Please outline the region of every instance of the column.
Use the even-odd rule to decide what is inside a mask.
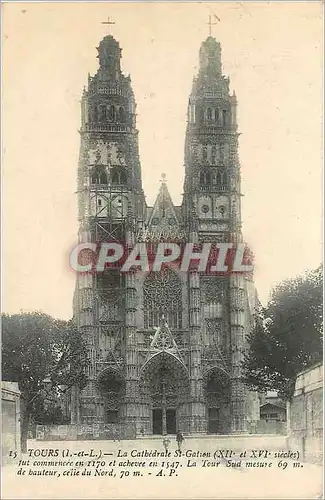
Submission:
[[[237,124],[237,100],[235,92],[232,93],[234,94],[230,97],[231,107],[231,126],[236,126]]]
[[[96,371],[95,346],[96,344],[94,322],[94,315],[95,313],[94,306],[93,279],[92,272],[82,274],[78,274],[77,278],[75,295],[74,312],[78,328],[85,342],[88,355],[90,361],[86,373],[88,377],[88,382],[87,387],[80,391],[78,387],[74,387],[71,392],[71,423],[76,424],[82,423],[82,419],[87,420],[87,413],[92,416],[97,410],[97,405],[95,404],[96,392],[95,385]],[[79,238],[80,243],[91,241],[91,234],[88,223],[84,221],[80,225]]]
[[[126,425],[131,424],[129,425],[135,424],[139,420],[138,416],[138,377],[137,354],[137,341],[136,336],[137,332],[136,321],[136,295],[135,274],[132,270],[125,274],[125,346],[126,350],[125,355],[126,368],[125,393],[124,403],[122,406],[122,418]]]
[[[207,429],[206,416],[206,409],[202,377],[201,354],[202,350],[201,339],[201,307],[200,284],[200,279],[199,272],[194,269],[189,271],[188,283],[189,289],[189,317],[190,339],[190,409],[189,407],[191,417],[189,424],[189,431],[194,434],[199,433],[206,433]],[[198,220],[195,207],[193,204],[189,239],[193,243],[198,243]]]
[[[230,277],[230,322],[231,344],[231,362],[232,366],[230,404],[231,428],[231,433],[247,433],[246,399],[247,393],[247,388],[241,380],[242,373],[241,364],[244,358],[246,345],[245,336],[245,299],[244,276],[232,273]]]
[[[167,407],[166,400],[166,383],[164,379],[162,382],[162,434],[165,435],[167,434],[167,426],[166,405]]]
[[[71,398],[70,417],[70,421],[72,425],[78,424],[80,419],[79,416],[79,391],[77,387],[75,386],[74,385],[71,389]]]

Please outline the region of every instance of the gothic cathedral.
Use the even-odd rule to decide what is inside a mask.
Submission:
[[[241,381],[241,364],[247,344],[246,337],[253,327],[257,299],[252,277],[239,274],[221,276],[201,275],[198,270],[183,272],[171,266],[166,266],[159,272],[121,273],[118,267],[98,273],[78,274],[74,302],[74,315],[86,341],[90,359],[87,388],[75,392],[72,405],[72,423],[108,425],[114,423],[134,426],[137,433],[154,434],[172,434],[179,430],[186,434],[223,434],[248,432],[252,423],[260,418],[256,394],[249,391]],[[99,68],[94,76],[88,78],[88,88],[84,90],[81,105],[81,142],[78,174],[79,242],[123,241],[131,247],[137,241],[151,246],[163,241],[203,243],[208,242],[241,242],[241,193],[235,94],[229,95],[229,79],[222,75],[220,44],[210,35],[202,44],[199,55],[199,71],[194,80],[189,100],[185,148],[185,176],[182,206],[173,206],[164,175],[154,207],[147,206],[142,186],[136,122],[136,104],[130,81],[121,71],[121,48],[113,36],[105,36],[98,48]]]

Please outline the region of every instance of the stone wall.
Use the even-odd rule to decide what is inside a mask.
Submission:
[[[279,434],[286,435],[287,433],[287,424],[284,420],[283,422],[279,421],[267,421],[262,419],[256,423],[255,433],[258,434]]]
[[[40,441],[61,440],[93,440],[116,439],[135,439],[136,435],[136,427],[134,421],[126,424],[86,424],[50,425],[36,425],[36,439]]]
[[[18,388],[18,383],[14,382],[1,382],[1,391],[2,423],[2,457],[3,463],[10,463],[11,460],[9,454],[10,450],[15,451],[20,455],[20,392]]]
[[[289,447],[300,450],[301,460],[312,463],[322,463],[323,455],[323,364],[318,364],[310,369],[299,373],[296,380],[294,395],[288,406]]]

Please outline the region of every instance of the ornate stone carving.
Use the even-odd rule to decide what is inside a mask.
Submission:
[[[153,272],[149,274],[144,283],[143,291],[144,295],[144,318],[145,328],[150,328],[159,325],[162,315],[164,315],[168,323],[170,328],[181,328],[182,322],[182,286],[180,281],[175,272],[171,271],[168,267],[164,267],[161,272]]]
[[[215,278],[205,278],[202,282],[201,290],[202,292],[202,296],[201,300],[205,303],[219,303],[223,302],[224,295],[225,291],[225,279],[217,277]]]

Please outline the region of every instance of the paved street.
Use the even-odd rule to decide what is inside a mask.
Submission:
[[[272,499],[279,498],[302,499],[321,498],[322,484],[322,467],[304,464],[293,468],[293,460],[283,458],[281,462],[273,457],[276,451],[284,451],[283,439],[270,443],[270,457],[266,460],[262,450],[260,458],[250,458],[252,452],[248,443],[246,456],[239,460],[239,453],[243,451],[243,440],[211,438],[186,439],[182,452],[182,456],[178,456],[175,438],[171,436],[170,457],[141,456],[155,450],[161,454],[164,450],[161,439],[142,439],[121,442],[101,441],[73,442],[43,442],[29,441],[28,446],[32,451],[30,456],[22,457],[21,467],[10,465],[3,468],[2,498],[72,499],[83,498],[183,498],[244,499],[253,498]],[[233,452],[233,462],[236,466],[227,467],[231,448]],[[17,475],[18,469],[25,470],[25,475]],[[266,450],[267,436],[261,449]],[[252,448],[256,449],[256,442],[252,441]],[[91,476],[83,475],[87,469]],[[58,450],[49,453],[49,449]],[[266,465],[272,461],[271,467]]]

